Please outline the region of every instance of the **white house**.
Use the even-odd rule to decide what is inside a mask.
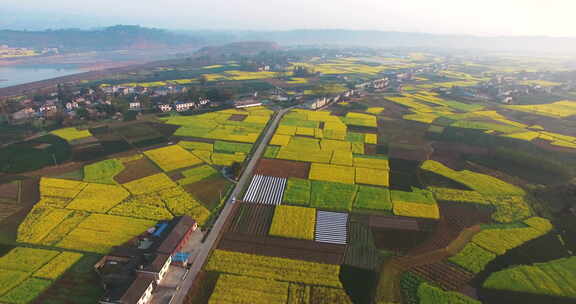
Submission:
[[[65,106],[67,110],[70,110],[77,109],[79,106],[77,102],[67,102]]]
[[[132,110],[140,110],[141,108],[141,103],[136,101],[132,102],[130,102],[129,105],[129,109]]]
[[[172,106],[168,104],[162,104],[158,105],[158,108],[163,112],[167,112],[172,111]]]
[[[235,103],[235,107],[238,108],[246,108],[250,107],[261,106],[262,104],[262,102],[256,100],[250,99],[251,100],[237,101]]]
[[[265,65],[258,67],[258,71],[270,71],[270,66],[268,65]]]
[[[195,107],[195,103],[193,102],[180,102],[175,104],[176,111],[181,112],[185,111],[190,110],[190,109]]]
[[[39,110],[41,113],[48,112],[56,111],[57,109],[58,108],[54,105],[44,105],[39,108]]]

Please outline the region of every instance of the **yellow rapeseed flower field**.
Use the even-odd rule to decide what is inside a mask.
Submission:
[[[92,134],[87,130],[77,130],[76,128],[70,127],[72,128],[65,128],[52,131],[51,133],[69,142],[80,139],[86,138],[92,136]]]
[[[137,195],[142,194],[154,192],[164,189],[169,188],[175,187],[178,185],[172,181],[169,177],[162,173],[160,173],[153,175],[149,176],[136,180],[123,184],[124,187],[133,194]]]
[[[314,285],[329,286],[338,288],[342,288],[342,284],[339,279],[340,266],[284,258],[263,256],[220,250],[215,250],[212,255],[205,268],[208,271],[214,271],[275,280],[287,281]]]
[[[270,142],[270,145],[273,145],[286,146],[289,144],[291,137],[292,136],[286,135],[278,134],[274,134]]]
[[[326,181],[337,182],[341,183],[354,184],[355,180],[355,171],[353,167],[350,167],[334,165],[316,163],[312,163],[309,175],[309,179],[316,180]]]
[[[356,183],[360,184],[375,185],[383,186],[388,187],[389,185],[389,171],[381,169],[361,168],[355,168],[356,178]]]
[[[98,184],[91,183],[82,190],[72,201],[66,208],[80,210],[105,213],[110,209],[115,206],[128,197],[131,194],[121,186]]]
[[[157,164],[161,168],[165,171],[172,171],[174,170],[192,166],[202,163],[203,162],[199,158],[187,151],[179,145],[174,145],[151,150],[145,151],[144,154]]]
[[[376,134],[365,134],[365,143],[370,144],[377,144],[378,139],[378,135]]]
[[[426,204],[403,202],[393,202],[393,211],[395,215],[402,216],[423,218],[438,219],[440,218],[440,215],[438,205],[434,204]]]
[[[316,215],[316,209],[296,206],[281,205],[276,206],[269,234],[273,236],[277,236],[300,239],[313,240],[314,238]]]

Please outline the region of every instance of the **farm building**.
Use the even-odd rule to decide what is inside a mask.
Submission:
[[[127,288],[123,290],[118,289],[113,291],[109,293],[100,300],[99,304],[110,304],[125,303],[144,304],[150,302],[155,285],[154,283],[154,279],[144,275],[138,275],[130,284],[126,284]]]
[[[234,104],[236,108],[246,108],[250,107],[261,106],[262,104],[262,102],[252,99],[247,99],[249,100],[235,101]]]
[[[188,241],[192,233],[196,230],[198,226],[197,222],[188,216],[184,216],[177,218],[175,224],[167,236],[160,244],[156,251],[160,253],[165,254],[172,255],[179,251]]]
[[[171,265],[176,265],[181,267],[185,265],[181,258],[182,254],[178,252],[186,245],[191,235],[197,228],[197,222],[188,216],[175,217],[171,222],[160,223],[136,239],[129,245],[115,247],[110,254],[102,258],[94,267],[100,277],[106,293],[100,300],[99,304],[142,304],[149,303],[154,290],[164,279],[169,272]]]

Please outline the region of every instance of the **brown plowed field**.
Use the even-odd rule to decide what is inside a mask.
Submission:
[[[369,215],[368,224],[372,230],[376,247],[380,249],[385,249],[402,252],[409,251],[426,242],[432,236],[438,221],[431,220],[410,218],[394,216]]]
[[[0,187],[0,198],[2,199],[6,199],[15,201],[17,204],[18,200],[20,183],[19,182],[15,182],[13,183],[1,184]]]
[[[235,114],[231,115],[228,119],[230,121],[244,121],[246,119],[247,115]]]
[[[83,162],[66,162],[68,163],[61,164],[57,166],[48,166],[38,170],[22,173],[22,175],[34,177],[61,175],[69,172],[81,169],[84,165]]]
[[[410,230],[392,229],[372,228],[372,230],[374,237],[375,246],[379,249],[384,249],[402,253],[411,251],[414,248],[418,247],[428,239],[429,239],[432,234],[428,231]]]
[[[216,176],[207,178],[195,183],[186,185],[183,188],[201,202],[204,206],[210,210],[214,210],[220,203],[222,198],[226,193],[228,189],[232,186],[232,183],[225,178],[221,176]]]
[[[378,146],[374,144],[365,144],[365,154],[371,155],[375,155],[377,150],[376,147]]]
[[[395,158],[409,160],[419,161],[423,161],[427,159],[430,152],[424,149],[425,148],[419,149],[408,149],[395,147],[391,147],[390,150],[389,155],[391,158]]]
[[[0,223],[6,218],[16,213],[22,209],[23,208],[16,204],[1,204],[0,202]]]
[[[152,162],[145,158],[133,161],[124,164],[125,169],[113,178],[120,183],[126,183],[132,181],[161,172]]]
[[[255,170],[255,174],[280,177],[286,178],[293,177],[307,179],[309,171],[310,165],[309,163],[303,162],[285,160],[273,159],[261,159],[258,164]]]
[[[346,246],[323,243],[307,240],[288,239],[277,237],[260,236],[237,233],[225,233],[219,244],[219,249],[227,250],[259,255],[297,259],[314,262],[340,265],[343,261]]]
[[[34,204],[39,201],[40,197],[40,191],[39,186],[40,178],[32,178],[30,179],[26,179],[22,181],[21,190],[20,204],[30,206]]]
[[[268,234],[275,208],[273,205],[260,204],[254,203],[240,203],[229,227],[228,231],[234,233],[240,233],[265,236]]]
[[[392,216],[370,215],[368,219],[368,223],[370,227],[377,228],[383,228],[403,230],[429,231],[433,231],[435,227],[437,222],[433,220],[415,218]]]
[[[481,209],[474,206],[461,203],[439,203],[440,211],[442,216],[436,230],[432,236],[422,244],[409,252],[410,255],[417,255],[440,249],[445,248],[454,240],[455,240],[464,229],[478,224],[491,222],[491,211],[487,209]]]
[[[540,139],[536,139],[532,142],[537,146],[547,150],[552,151],[570,153],[576,153],[576,149],[572,148],[556,146],[550,144],[548,141]]]
[[[410,269],[410,271],[429,281],[433,281],[445,289],[450,290],[460,290],[470,282],[474,276],[474,274],[467,272],[445,262],[439,262],[437,263],[429,264],[420,266]]]

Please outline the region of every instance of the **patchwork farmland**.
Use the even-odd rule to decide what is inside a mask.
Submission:
[[[101,88],[116,86],[153,90],[159,86],[198,86],[198,94],[221,94],[223,99],[247,99],[237,103],[221,101],[188,111],[138,115],[138,120],[96,124],[87,120],[80,125],[58,129],[0,149],[0,157],[11,162],[0,162],[0,281],[0,304],[94,303],[104,294],[93,266],[104,256],[126,245],[146,246],[139,240],[160,223],[182,215],[193,217],[201,229],[190,266],[178,261],[179,288],[169,287],[183,304],[214,303],[416,303],[573,303],[575,287],[573,210],[569,208],[574,191],[576,133],[570,131],[576,114],[573,101],[563,98],[543,104],[504,104],[487,100],[480,93],[498,75],[505,79],[535,76],[523,69],[501,75],[502,63],[444,61],[429,54],[407,54],[403,56],[336,57],[321,55],[286,64],[288,73],[241,70],[235,61],[190,69],[176,66],[153,72],[158,75],[196,73],[193,77],[161,81],[133,75],[107,82]],[[561,82],[522,79],[522,92]],[[291,70],[308,70],[309,75],[296,77]],[[161,297],[167,289],[160,287],[152,295]],[[537,77],[552,77],[546,72]]]
[[[0,292],[0,302],[17,304],[33,302],[37,298],[40,304],[59,300],[62,288],[72,280],[84,280],[91,285],[72,293],[70,303],[81,303],[84,296],[96,302],[102,294],[99,279],[93,271],[93,265],[101,256],[132,242],[159,222],[187,214],[201,226],[208,226],[224,203],[225,193],[232,185],[231,178],[223,175],[221,169],[236,163],[241,164],[273,112],[263,108],[253,108],[249,111],[232,109],[189,118],[185,117],[170,121],[185,129],[193,122],[219,120],[221,126],[228,126],[226,131],[219,130],[211,139],[205,133],[200,137],[185,131],[175,135],[176,144],[165,142],[155,146],[117,154],[111,157],[74,166],[65,171],[65,165],[51,177],[45,176],[35,180],[29,179],[14,181],[0,186],[0,203],[15,207],[2,210],[1,219],[11,227],[13,235],[2,234],[2,238],[12,238],[11,242],[21,244],[25,247],[1,246],[0,268],[5,287]],[[81,131],[71,128],[54,131],[54,135],[74,143],[104,135],[95,130],[96,136],[87,130]],[[243,122],[228,119],[235,115],[241,115],[248,118],[249,128],[245,128]],[[133,131],[141,135],[147,131],[125,128],[125,137]]]
[[[375,301],[391,302],[410,301],[411,288],[422,289],[421,297],[443,298],[454,297],[465,303],[474,303],[476,295],[471,291],[479,288],[474,278],[498,256],[551,232],[549,221],[534,214],[526,201],[524,189],[492,176],[469,170],[455,170],[436,161],[391,158],[381,146],[386,145],[376,110],[336,116],[329,112],[296,109],[284,116],[263,157],[259,162],[251,181],[237,207],[227,231],[223,235],[206,269],[206,275],[216,276],[217,289],[228,267],[213,267],[223,256],[243,265],[241,270],[232,271],[243,278],[269,278],[310,288],[320,285],[334,293],[340,290],[343,302],[366,303],[366,294],[376,289]],[[303,261],[338,266],[342,285],[337,286],[326,283],[314,283],[292,276],[299,272],[295,268],[285,269],[288,277],[275,279],[269,260],[289,265]],[[506,235],[506,245],[498,252],[483,241],[484,236],[498,232]],[[362,289],[355,289],[349,285],[353,277],[361,274],[374,279]],[[400,287],[410,277],[415,287]],[[488,252],[474,260],[479,249]],[[292,293],[283,290],[280,294],[295,297]],[[271,273],[255,270],[269,268]],[[519,232],[513,236],[507,232]]]

